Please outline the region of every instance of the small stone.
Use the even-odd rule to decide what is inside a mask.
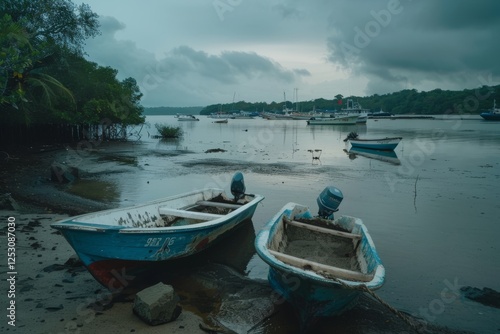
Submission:
[[[157,325],[170,322],[176,320],[181,312],[181,308],[178,304],[179,298],[176,294],[172,286],[163,284],[161,282],[157,284],[141,291],[136,294],[133,307],[133,312],[145,322],[151,325]]]

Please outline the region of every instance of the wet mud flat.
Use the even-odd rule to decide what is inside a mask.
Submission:
[[[159,273],[155,276],[119,291],[110,291],[98,284],[82,265],[65,239],[48,225],[53,221],[66,218],[66,215],[21,213],[14,211],[1,211],[0,218],[3,222],[9,217],[16,217],[18,275],[16,284],[18,312],[17,329],[27,333],[52,333],[56,332],[81,333],[99,332],[106,328],[120,332],[183,333],[298,333],[296,320],[290,307],[272,291],[266,281],[248,279],[241,273],[238,263],[232,263],[226,256],[229,250],[241,245],[241,237],[248,239],[250,224],[235,232],[232,239],[216,245],[205,254]],[[320,321],[314,333],[331,333],[333,329],[338,333],[363,333],[412,332],[408,324],[387,311],[384,307],[368,297],[363,297],[355,308],[338,317]],[[180,297],[183,311],[178,319],[171,323],[152,327],[144,323],[132,313],[134,294],[143,288],[154,284],[159,281],[172,285]],[[462,333],[428,326],[426,333]],[[0,327],[3,333],[12,330],[3,322]],[[0,270],[4,274],[7,268],[2,263]],[[6,228],[0,230],[3,238]]]
[[[117,326],[124,332],[137,331],[181,333],[201,333],[208,329],[222,333],[294,333],[297,329],[292,311],[270,289],[266,281],[249,280],[237,265],[229,262],[226,255],[239,246],[230,246],[221,252],[225,255],[192,264],[184,274],[170,282],[179,293],[184,311],[175,323],[152,328],[144,324],[133,315],[131,309],[131,294],[122,293],[112,294],[98,284],[85,269],[72,262],[68,263],[74,252],[61,235],[55,234],[48,225],[61,217],[117,206],[117,203],[92,200],[68,192],[68,185],[55,184],[50,181],[47,173],[53,163],[68,155],[64,150],[18,155],[0,170],[3,177],[0,186],[2,193],[10,193],[18,210],[1,212],[3,221],[9,216],[14,216],[19,222],[18,246],[24,251],[18,251],[18,261],[21,274],[19,282],[19,301],[24,304],[19,324],[29,332],[57,332],[66,330],[87,333]],[[321,321],[316,329],[318,333],[357,333],[415,332],[413,328],[371,298],[365,296],[355,308],[338,317]],[[134,154],[144,155],[132,145],[120,145],[116,147],[104,148],[80,165],[86,172],[82,177],[109,182],[109,174],[133,175],[142,167],[132,163]],[[267,164],[227,161],[227,170],[243,167],[266,173],[294,174],[300,172],[286,164]],[[192,159],[181,173],[204,173],[211,172],[210,165],[219,172],[224,159]],[[431,333],[465,333],[428,325],[424,330]],[[7,272],[3,263],[0,271]],[[103,158],[104,156],[128,158]]]

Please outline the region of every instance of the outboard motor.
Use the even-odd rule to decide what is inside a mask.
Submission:
[[[337,188],[333,186],[329,186],[324,189],[320,194],[317,199],[317,203],[319,208],[318,216],[322,218],[329,219],[333,219],[333,213],[337,211],[340,204],[343,199],[343,195],[341,191]]]
[[[230,190],[233,196],[234,196],[234,200],[237,201],[245,196],[246,187],[245,187],[243,174],[240,172],[236,172],[233,176],[231,183]]]

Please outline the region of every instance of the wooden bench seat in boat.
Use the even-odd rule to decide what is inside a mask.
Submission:
[[[287,223],[287,224],[301,228],[309,229],[310,230],[327,234],[335,235],[336,236],[354,239],[361,239],[361,235],[347,232],[339,231],[331,229],[313,225],[303,223],[296,221],[289,220],[283,221]]]
[[[327,265],[320,263],[311,261],[290,255],[279,252],[269,249],[269,252],[279,260],[289,265],[306,270],[311,270],[319,274],[327,273],[326,277],[329,278],[334,277],[339,279],[354,280],[354,281],[367,282],[372,281],[373,275],[366,274],[361,272],[345,269]]]
[[[183,218],[193,219],[206,221],[213,220],[223,217],[223,215],[199,212],[181,210],[170,208],[164,207],[160,207],[159,210],[159,214],[161,215],[178,217]]]
[[[216,207],[232,209],[236,209],[240,208],[243,204],[222,203],[217,202],[205,201],[199,201],[195,203],[198,205],[213,207]]]

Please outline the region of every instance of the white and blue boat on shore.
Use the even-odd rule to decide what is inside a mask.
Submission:
[[[96,280],[111,290],[132,282],[123,282],[124,271],[127,277],[135,277],[135,273],[141,273],[151,264],[164,264],[169,261],[189,256],[200,252],[220,239],[243,222],[251,219],[259,202],[263,200],[263,196],[246,194],[242,174],[238,172],[234,175],[231,185],[231,192],[235,198],[229,198],[222,189],[209,188],[169,197],[130,207],[107,210],[68,218],[52,224],[51,227],[61,232],[86,267]]]
[[[299,318],[302,332],[308,331],[318,318],[338,315],[354,306],[363,289],[375,290],[383,285],[385,278],[385,271],[370,235],[361,219],[348,216],[344,216],[334,219],[333,214],[337,209],[343,197],[341,191],[334,187],[327,187],[317,199],[320,209],[318,217],[314,217],[308,207],[294,203],[288,203],[273,217],[256,237],[255,245],[258,254],[269,266],[268,280],[273,289],[293,306]]]

